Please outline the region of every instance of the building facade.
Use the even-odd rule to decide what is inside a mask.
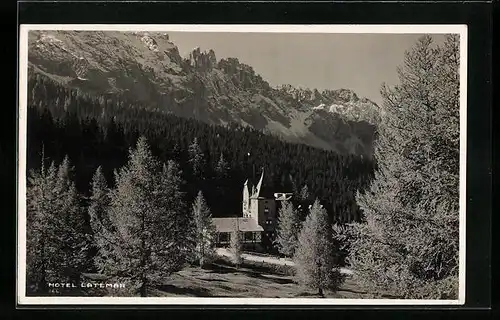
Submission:
[[[217,231],[217,244],[220,246],[226,246],[230,244],[230,238],[233,231],[238,230],[242,232],[243,245],[246,249],[258,251],[271,251],[273,247],[273,243],[276,236],[277,220],[277,214],[280,201],[289,200],[293,194],[289,193],[276,193],[272,194],[264,192],[263,184],[264,176],[264,169],[258,182],[255,186],[250,185],[249,180],[246,180],[243,187],[242,208],[242,217],[230,218],[212,218]]]

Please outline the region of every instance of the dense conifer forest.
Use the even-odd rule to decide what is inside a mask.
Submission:
[[[258,178],[262,168],[266,171],[264,185],[275,192],[295,191],[298,195],[305,185],[309,191],[311,204],[316,196],[325,207],[332,221],[342,223],[361,220],[360,211],[355,201],[356,191],[365,189],[373,175],[374,164],[372,160],[355,156],[346,156],[300,144],[289,143],[256,130],[237,125],[221,126],[210,125],[191,119],[181,118],[168,113],[158,106],[146,106],[126,99],[116,94],[106,96],[90,94],[63,86],[45,76],[30,70],[28,88],[28,151],[28,170],[40,168],[42,149],[46,159],[60,162],[67,154],[75,170],[75,181],[78,191],[85,196],[89,195],[92,177],[98,166],[102,166],[104,175],[110,186],[113,182],[113,171],[126,163],[129,148],[134,146],[139,136],[145,136],[155,156],[164,162],[174,160],[180,164],[185,190],[191,201],[201,189],[214,217],[235,216],[241,214],[242,186],[246,178]],[[192,152],[197,149],[202,152],[196,156],[202,160],[200,170],[192,170]]]

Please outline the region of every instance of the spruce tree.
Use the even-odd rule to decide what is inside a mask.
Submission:
[[[201,268],[215,256],[215,240],[216,232],[215,227],[212,222],[211,214],[201,191],[199,191],[192,206],[192,210],[195,224],[196,254],[196,258]]]
[[[332,224],[332,232],[333,246],[334,250],[333,254],[336,258],[335,264],[341,266],[345,266],[346,262],[349,251],[349,246],[351,238],[352,229],[350,225],[344,224]]]
[[[225,213],[231,211],[231,206],[228,206],[228,201],[220,201],[220,199],[230,199],[234,196],[229,192],[231,178],[229,174],[229,165],[221,152],[219,159],[214,169],[215,173],[215,179],[213,180],[215,185],[215,189],[211,192],[207,192],[207,197],[210,196],[216,201],[211,202],[211,206],[213,210],[221,213]]]
[[[319,296],[324,296],[324,290],[327,289],[334,291],[337,289],[341,281],[339,269],[335,264],[335,252],[332,246],[332,238],[331,229],[326,211],[316,198],[304,223],[298,238],[298,245],[294,255],[294,260],[296,268],[296,276],[298,283],[305,287],[318,290]]]
[[[93,177],[91,187],[92,192],[91,192],[89,208],[89,217],[96,217],[100,221],[108,218],[107,214],[107,210],[109,205],[109,190],[107,185],[106,180],[103,174],[101,165],[99,166],[96,171]]]
[[[287,201],[283,201],[280,209],[279,210],[278,217],[277,236],[276,241],[278,248],[279,252],[285,255],[285,256],[292,257],[297,246],[297,240],[300,229],[300,220],[298,212],[294,208],[291,202]]]
[[[109,219],[108,211],[110,203],[109,190],[104,176],[102,172],[102,167],[99,166],[96,171],[93,177],[92,182],[90,201],[88,211],[93,235],[94,243],[97,248],[97,252],[94,258],[96,267],[102,271],[107,266],[113,265],[110,260],[117,261],[117,257],[113,257],[114,252],[113,245],[117,245],[119,240],[112,231],[113,225]]]
[[[231,233],[230,246],[231,260],[238,269],[242,262],[242,249],[241,232],[239,229],[238,223],[235,223],[233,232]]]
[[[56,180],[57,169],[54,162],[49,168],[45,168],[43,156],[42,158],[42,166],[40,172],[31,170],[28,178],[27,195],[27,210],[26,215],[27,221],[26,240],[27,290],[27,294],[46,294],[48,291],[47,283],[51,281],[54,267],[50,262],[50,244],[49,235],[53,227],[51,221],[48,217],[52,216],[56,210],[54,204],[55,200],[53,192]]]
[[[81,202],[80,196],[73,181],[74,168],[70,164],[68,156],[67,155],[59,166],[57,176],[58,180],[54,190],[61,210],[64,214],[55,221],[59,224],[60,229],[56,232],[60,247],[60,251],[53,260],[62,268],[64,268],[65,273],[70,281],[76,282],[80,280],[81,274],[89,269],[89,261],[88,257],[89,251],[89,244],[87,230],[85,220],[85,212]]]
[[[227,161],[225,159],[222,153],[221,153],[215,169],[215,171],[220,180],[227,179],[229,172],[229,165]]]
[[[79,281],[81,274],[88,270],[89,242],[85,227],[85,219],[78,194],[74,183],[71,179],[72,169],[67,156],[57,168],[54,162],[46,170],[42,156],[42,166],[39,172],[31,171],[27,191],[27,285],[28,293],[47,294],[48,283],[61,282],[75,283]],[[59,294],[79,294],[74,289],[66,292],[63,288]]]
[[[129,151],[129,160],[126,166],[115,172],[116,187],[110,193],[110,200],[108,212],[109,227],[93,214],[93,225],[99,246],[100,254],[104,257],[100,261],[100,271],[111,277],[128,280],[131,288],[136,289],[141,296],[148,296],[148,288],[160,283],[167,276],[183,267],[189,250],[186,242],[189,231],[188,218],[184,208],[182,193],[179,186],[181,182],[179,171],[175,163],[171,162],[162,168],[152,155],[145,138],[141,137],[137,140],[136,148]],[[99,181],[98,172],[95,180]]]
[[[201,179],[203,174],[203,170],[205,162],[204,155],[198,142],[198,140],[195,136],[192,143],[189,146],[188,150],[189,156],[189,163],[191,164],[191,168],[194,176],[199,179]]]
[[[310,197],[309,189],[307,185],[304,185],[300,192],[300,199],[302,202],[307,203],[309,201]]]
[[[414,48],[406,53],[404,63],[398,70],[400,84],[392,88],[382,87],[383,103],[375,153],[378,169],[370,187],[365,193],[358,193],[356,199],[363,212],[366,223],[355,224],[353,234],[357,235],[351,246],[350,263],[355,272],[356,281],[373,291],[389,293],[396,296],[415,299],[458,298],[459,205],[459,35],[449,35],[441,46],[433,46],[431,36],[425,36],[419,39]]]
[[[309,211],[308,211],[311,205],[311,196],[307,184],[305,184],[301,189],[297,197],[298,201],[298,205],[297,206],[300,218],[301,221],[305,220],[306,216],[307,216]]]

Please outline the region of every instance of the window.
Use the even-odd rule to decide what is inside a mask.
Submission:
[[[219,242],[223,243],[225,242],[229,242],[229,233],[219,233]]]
[[[245,232],[244,237],[245,241],[252,241],[254,239],[253,234],[253,232]]]

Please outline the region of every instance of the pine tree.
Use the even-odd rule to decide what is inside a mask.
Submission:
[[[214,169],[215,173],[215,177],[214,182],[215,186],[214,191],[206,194],[216,199],[231,199],[235,197],[231,193],[230,189],[231,183],[230,185],[231,178],[229,174],[229,165],[222,153],[221,153],[216,165]],[[211,203],[211,208],[215,211],[222,213],[231,212],[231,205],[228,206],[228,201],[221,202],[217,200]]]
[[[459,35],[449,35],[443,45],[434,47],[430,36],[421,37],[412,50],[406,53],[403,66],[398,69],[400,84],[393,88],[381,87],[384,100],[375,154],[379,167],[370,188],[364,193],[358,193],[356,198],[367,222],[354,225],[356,237],[353,241],[349,257],[357,282],[374,291],[388,293],[401,297],[418,299],[423,298],[456,298],[458,293],[459,200]]]
[[[222,181],[225,179],[227,179],[229,172],[229,165],[225,159],[222,153],[221,153],[215,169],[215,171],[219,179]]]
[[[96,171],[93,177],[92,182],[92,191],[90,199],[89,212],[89,217],[95,217],[100,221],[107,218],[107,211],[109,204],[109,191],[107,185],[106,180],[103,174],[101,165],[99,166]]]
[[[333,253],[336,258],[335,264],[343,267],[346,263],[347,256],[349,252],[349,244],[350,244],[352,228],[346,224],[332,224],[332,235],[334,252]]]
[[[242,249],[241,232],[239,229],[238,223],[235,223],[234,230],[231,234],[230,245],[231,260],[238,269],[242,262]]]
[[[309,214],[306,218],[298,238],[298,245],[294,255],[294,260],[296,268],[296,276],[299,283],[305,287],[317,289],[320,296],[324,295],[323,289],[329,289],[333,291],[337,289],[341,281],[339,269],[335,264],[334,248],[332,248],[332,240],[331,229],[326,211],[320,204],[317,198],[310,210]]]
[[[310,208],[311,204],[311,195],[308,187],[306,183],[301,189],[299,193],[297,198],[298,200],[298,204],[297,206],[301,221],[305,220],[305,219],[308,214],[308,209]]]
[[[162,174],[160,200],[164,201],[158,205],[168,209],[167,212],[171,219],[169,231],[172,238],[177,239],[177,243],[182,245],[178,247],[179,251],[176,253],[178,261],[182,263],[191,259],[195,250],[196,240],[193,236],[193,232],[195,225],[189,213],[189,209],[185,202],[186,194],[182,190],[185,182],[182,178],[182,171],[177,161],[169,160],[166,165],[163,165]]]
[[[279,252],[291,258],[297,246],[297,240],[300,229],[300,218],[298,212],[294,208],[291,202],[287,201],[283,201],[282,205],[279,211],[278,217],[277,236],[276,242],[277,242]]]
[[[108,227],[97,218],[97,214],[93,214],[92,217],[100,253],[106,259],[101,259],[100,271],[111,277],[128,280],[131,287],[139,290],[140,296],[147,296],[149,287],[158,284],[167,276],[183,267],[185,263],[188,250],[186,242],[189,218],[184,210],[182,195],[179,188],[181,182],[179,171],[175,164],[171,162],[162,169],[160,165],[152,155],[145,138],[141,137],[137,140],[136,148],[129,151],[129,161],[125,167],[115,172],[116,188],[110,192],[110,201],[108,213],[108,218],[111,225]],[[99,180],[98,173],[95,180]]]
[[[204,155],[198,142],[198,139],[195,137],[190,145],[188,149],[189,157],[189,163],[191,164],[192,172],[193,170],[193,175],[198,178],[202,178],[203,170],[205,162]]]
[[[309,189],[307,185],[304,185],[300,192],[300,198],[302,202],[307,203],[309,201],[310,197]]]
[[[99,166],[94,175],[92,181],[92,189],[88,211],[90,219],[91,229],[92,227],[94,241],[98,251],[94,258],[96,266],[101,269],[110,264],[110,259],[117,261],[116,257],[113,259],[112,254],[114,253],[112,245],[116,245],[118,243],[118,239],[114,235],[112,231],[113,226],[109,218],[108,212],[110,203],[109,192],[105,178],[102,172],[102,167]]]
[[[28,180],[29,182],[27,190],[27,222],[26,243],[27,254],[26,258],[27,270],[27,293],[45,294],[48,290],[47,283],[51,281],[50,277],[54,266],[50,264],[50,257],[49,248],[50,242],[48,238],[52,228],[50,217],[55,210],[53,189],[55,184],[57,171],[55,164],[53,162],[48,169],[45,168],[42,156],[42,166],[40,172],[31,171]]]
[[[88,271],[88,253],[89,245],[85,227],[85,221],[79,197],[74,184],[71,179],[72,168],[67,156],[58,167],[54,163],[46,170],[42,156],[42,166],[39,173],[31,170],[27,192],[27,276],[28,293],[47,294],[48,282],[79,282],[81,273]],[[75,291],[70,292],[60,292],[67,294],[79,294]]]
[[[74,169],[70,164],[69,159],[66,155],[58,170],[58,182],[54,190],[57,198],[60,202],[61,212],[66,213],[61,216],[60,225],[61,229],[57,232],[60,243],[60,255],[57,255],[58,265],[63,268],[70,281],[79,281],[81,273],[89,269],[88,255],[89,245],[87,230],[85,223],[85,212],[81,204],[81,200],[73,180]]]
[[[215,240],[216,232],[215,227],[212,222],[211,214],[201,191],[200,190],[192,206],[192,210],[196,229],[195,233],[196,245],[196,259],[200,265],[201,268],[212,259],[215,254]]]

